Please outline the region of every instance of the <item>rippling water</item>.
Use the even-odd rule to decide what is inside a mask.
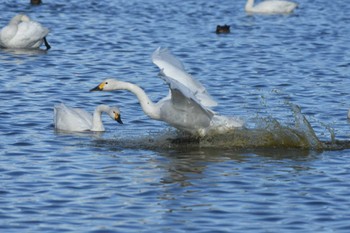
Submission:
[[[237,232],[347,232],[349,228],[350,163],[349,154],[350,123],[346,116],[349,105],[350,29],[349,5],[344,1],[298,1],[300,6],[294,14],[278,16],[247,16],[243,9],[245,1],[219,1],[190,0],[181,2],[132,0],[96,1],[46,1],[36,8],[23,1],[5,1],[0,6],[1,14],[0,25],[4,26],[14,14],[24,12],[51,29],[48,40],[52,47],[50,51],[0,51],[0,82],[1,86],[0,123],[0,228],[2,232]],[[141,85],[155,102],[167,94],[167,87],[157,75],[160,70],[151,62],[150,55],[159,46],[167,47],[183,61],[188,71],[200,80],[219,104],[214,110],[224,115],[241,116],[247,123],[247,127],[227,135],[211,136],[202,139],[187,137],[162,123],[150,119],[144,115],[135,97],[128,92],[92,93],[87,91],[107,77],[114,77]],[[105,117],[106,133],[59,133],[53,129],[53,105],[61,102],[92,111],[97,104],[117,105],[121,108],[124,125],[120,125]],[[231,34],[219,35],[214,33],[217,24],[231,25]]]

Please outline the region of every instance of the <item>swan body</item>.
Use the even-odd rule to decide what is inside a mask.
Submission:
[[[26,15],[22,14],[18,14],[12,18],[8,25],[1,29],[0,34],[0,47],[16,49],[32,49],[39,48],[44,42],[47,49],[51,48],[46,39],[47,34],[48,35],[49,31],[47,28],[43,27],[40,23],[33,21]]]
[[[257,3],[254,7],[254,0],[247,0],[245,7],[246,12],[251,13],[273,14],[287,14],[293,12],[294,9],[298,6],[296,3],[288,1],[280,0],[269,0],[263,1],[258,4]]]
[[[122,124],[120,113],[120,110],[116,107],[110,107],[107,105],[98,105],[95,110],[93,114],[91,114],[82,109],[69,107],[62,103],[54,106],[54,125],[56,129],[66,131],[74,131],[78,132],[85,131],[105,131],[102,121],[101,116],[102,112],[106,112],[112,119]]]
[[[209,107],[217,104],[209,95],[204,87],[184,70],[183,64],[166,49],[159,48],[152,55],[153,62],[161,69],[162,78],[169,86],[169,95],[165,97],[156,103],[152,102],[142,88],[134,84],[114,79],[107,79],[89,91],[103,91],[126,90],[131,92],[136,95],[145,114],[153,119],[163,121],[180,130],[201,136],[205,136],[210,130],[222,132],[227,130],[243,126],[243,121],[237,118],[220,116],[215,114]]]

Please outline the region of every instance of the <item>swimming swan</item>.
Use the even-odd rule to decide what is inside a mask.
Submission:
[[[254,0],[247,0],[247,2],[245,6],[245,11],[249,13],[253,13],[274,14],[286,14],[290,13],[298,6],[296,3],[288,1],[278,0],[269,0],[263,1],[260,3],[254,6]]]
[[[8,25],[1,29],[0,34],[0,47],[18,49],[29,49],[38,48],[44,43],[47,49],[47,50],[51,48],[46,39],[47,34],[48,35],[49,31],[47,28],[43,27],[40,23],[33,21],[26,15],[22,14],[18,14],[12,18]]]
[[[161,69],[161,77],[169,86],[170,94],[156,103],[152,102],[144,91],[137,85],[127,82],[119,81],[115,79],[107,79],[89,91],[102,91],[127,90],[135,94],[139,101],[144,113],[153,119],[163,121],[178,129],[201,136],[205,135],[212,130],[220,133],[235,128],[243,126],[243,121],[234,117],[230,117],[220,116],[215,113],[208,107],[218,105],[210,96],[202,85],[190,75],[186,72],[182,63],[166,49],[159,48],[152,54],[152,61]]]
[[[101,116],[102,112],[106,112],[113,120],[115,120],[121,124],[124,124],[121,120],[120,112],[117,107],[110,107],[106,105],[98,105],[92,115],[84,110],[83,109],[75,108],[68,107],[62,103],[54,106],[54,124],[55,128],[59,130],[80,132],[83,131],[105,131],[102,121]]]

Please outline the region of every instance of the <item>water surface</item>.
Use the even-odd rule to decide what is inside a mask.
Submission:
[[[94,1],[53,2],[46,1],[40,6],[32,7],[25,1],[6,1],[0,5],[1,12],[0,25],[4,26],[15,14],[23,12],[51,29],[48,40],[52,47],[50,51],[0,51],[0,82],[1,86],[0,123],[0,227],[3,232],[287,232],[347,232],[349,228],[349,168],[349,149],[350,123],[346,116],[349,108],[350,34],[349,5],[344,1],[299,1],[300,7],[292,15],[247,15],[243,10],[245,2],[224,0],[219,3],[200,0],[190,0],[181,2],[132,0]],[[155,102],[167,94],[167,87],[158,76],[159,69],[151,62],[150,55],[158,46],[167,47],[185,64],[188,71],[204,85],[219,104],[214,110],[220,114],[241,117],[247,122],[247,128],[222,136],[211,136],[200,140],[183,135],[161,122],[154,121],[145,116],[135,97],[129,92],[89,93],[90,89],[109,76],[139,84]],[[61,102],[93,112],[95,105],[103,103],[120,106],[124,125],[120,125],[104,117],[106,133],[68,133],[56,132],[53,127],[53,105]],[[231,34],[217,35],[215,30],[217,24],[231,25]]]

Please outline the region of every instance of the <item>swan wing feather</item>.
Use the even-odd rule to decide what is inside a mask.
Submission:
[[[49,30],[38,23],[33,21],[28,21],[30,22],[22,22],[18,25],[18,29],[16,34],[14,37],[12,42],[17,44],[17,46],[30,48],[33,47],[39,47],[43,41],[43,39],[49,32]]]
[[[175,80],[164,75],[163,74],[163,79],[166,81],[170,88],[171,96],[171,100],[174,107],[181,110],[182,109],[187,109],[191,108],[197,112],[197,116],[199,114],[203,114],[210,118],[214,115],[213,111],[206,107],[201,104],[201,103],[189,88],[184,85],[176,80]]]
[[[291,11],[298,6],[297,5],[297,4],[293,2],[284,1],[278,0],[271,0],[269,1],[263,1],[258,4],[254,7],[254,11],[259,11],[269,13],[287,13]]]
[[[157,65],[162,72],[167,78],[167,79],[171,79],[175,80],[188,88],[196,97],[199,102],[203,105],[207,107],[216,106],[217,104],[207,92],[204,86],[185,71],[184,65],[173,55],[170,52],[167,48],[162,48],[158,47],[152,55],[152,60],[155,65]]]
[[[15,48],[38,48],[43,42],[43,38],[48,35],[49,31],[46,27],[44,27],[39,23],[31,20],[25,21],[20,21],[19,18],[23,15],[17,15],[11,20],[9,24],[2,29],[0,33],[0,44],[2,47]]]
[[[10,25],[6,25],[0,32],[0,44],[2,47],[6,47],[7,43],[15,36],[17,31],[17,27],[14,27]]]
[[[76,108],[72,108],[68,107],[62,103],[54,106],[54,120],[55,128],[60,129],[58,130],[75,131],[81,131],[90,130],[92,126],[92,116],[84,110]]]

